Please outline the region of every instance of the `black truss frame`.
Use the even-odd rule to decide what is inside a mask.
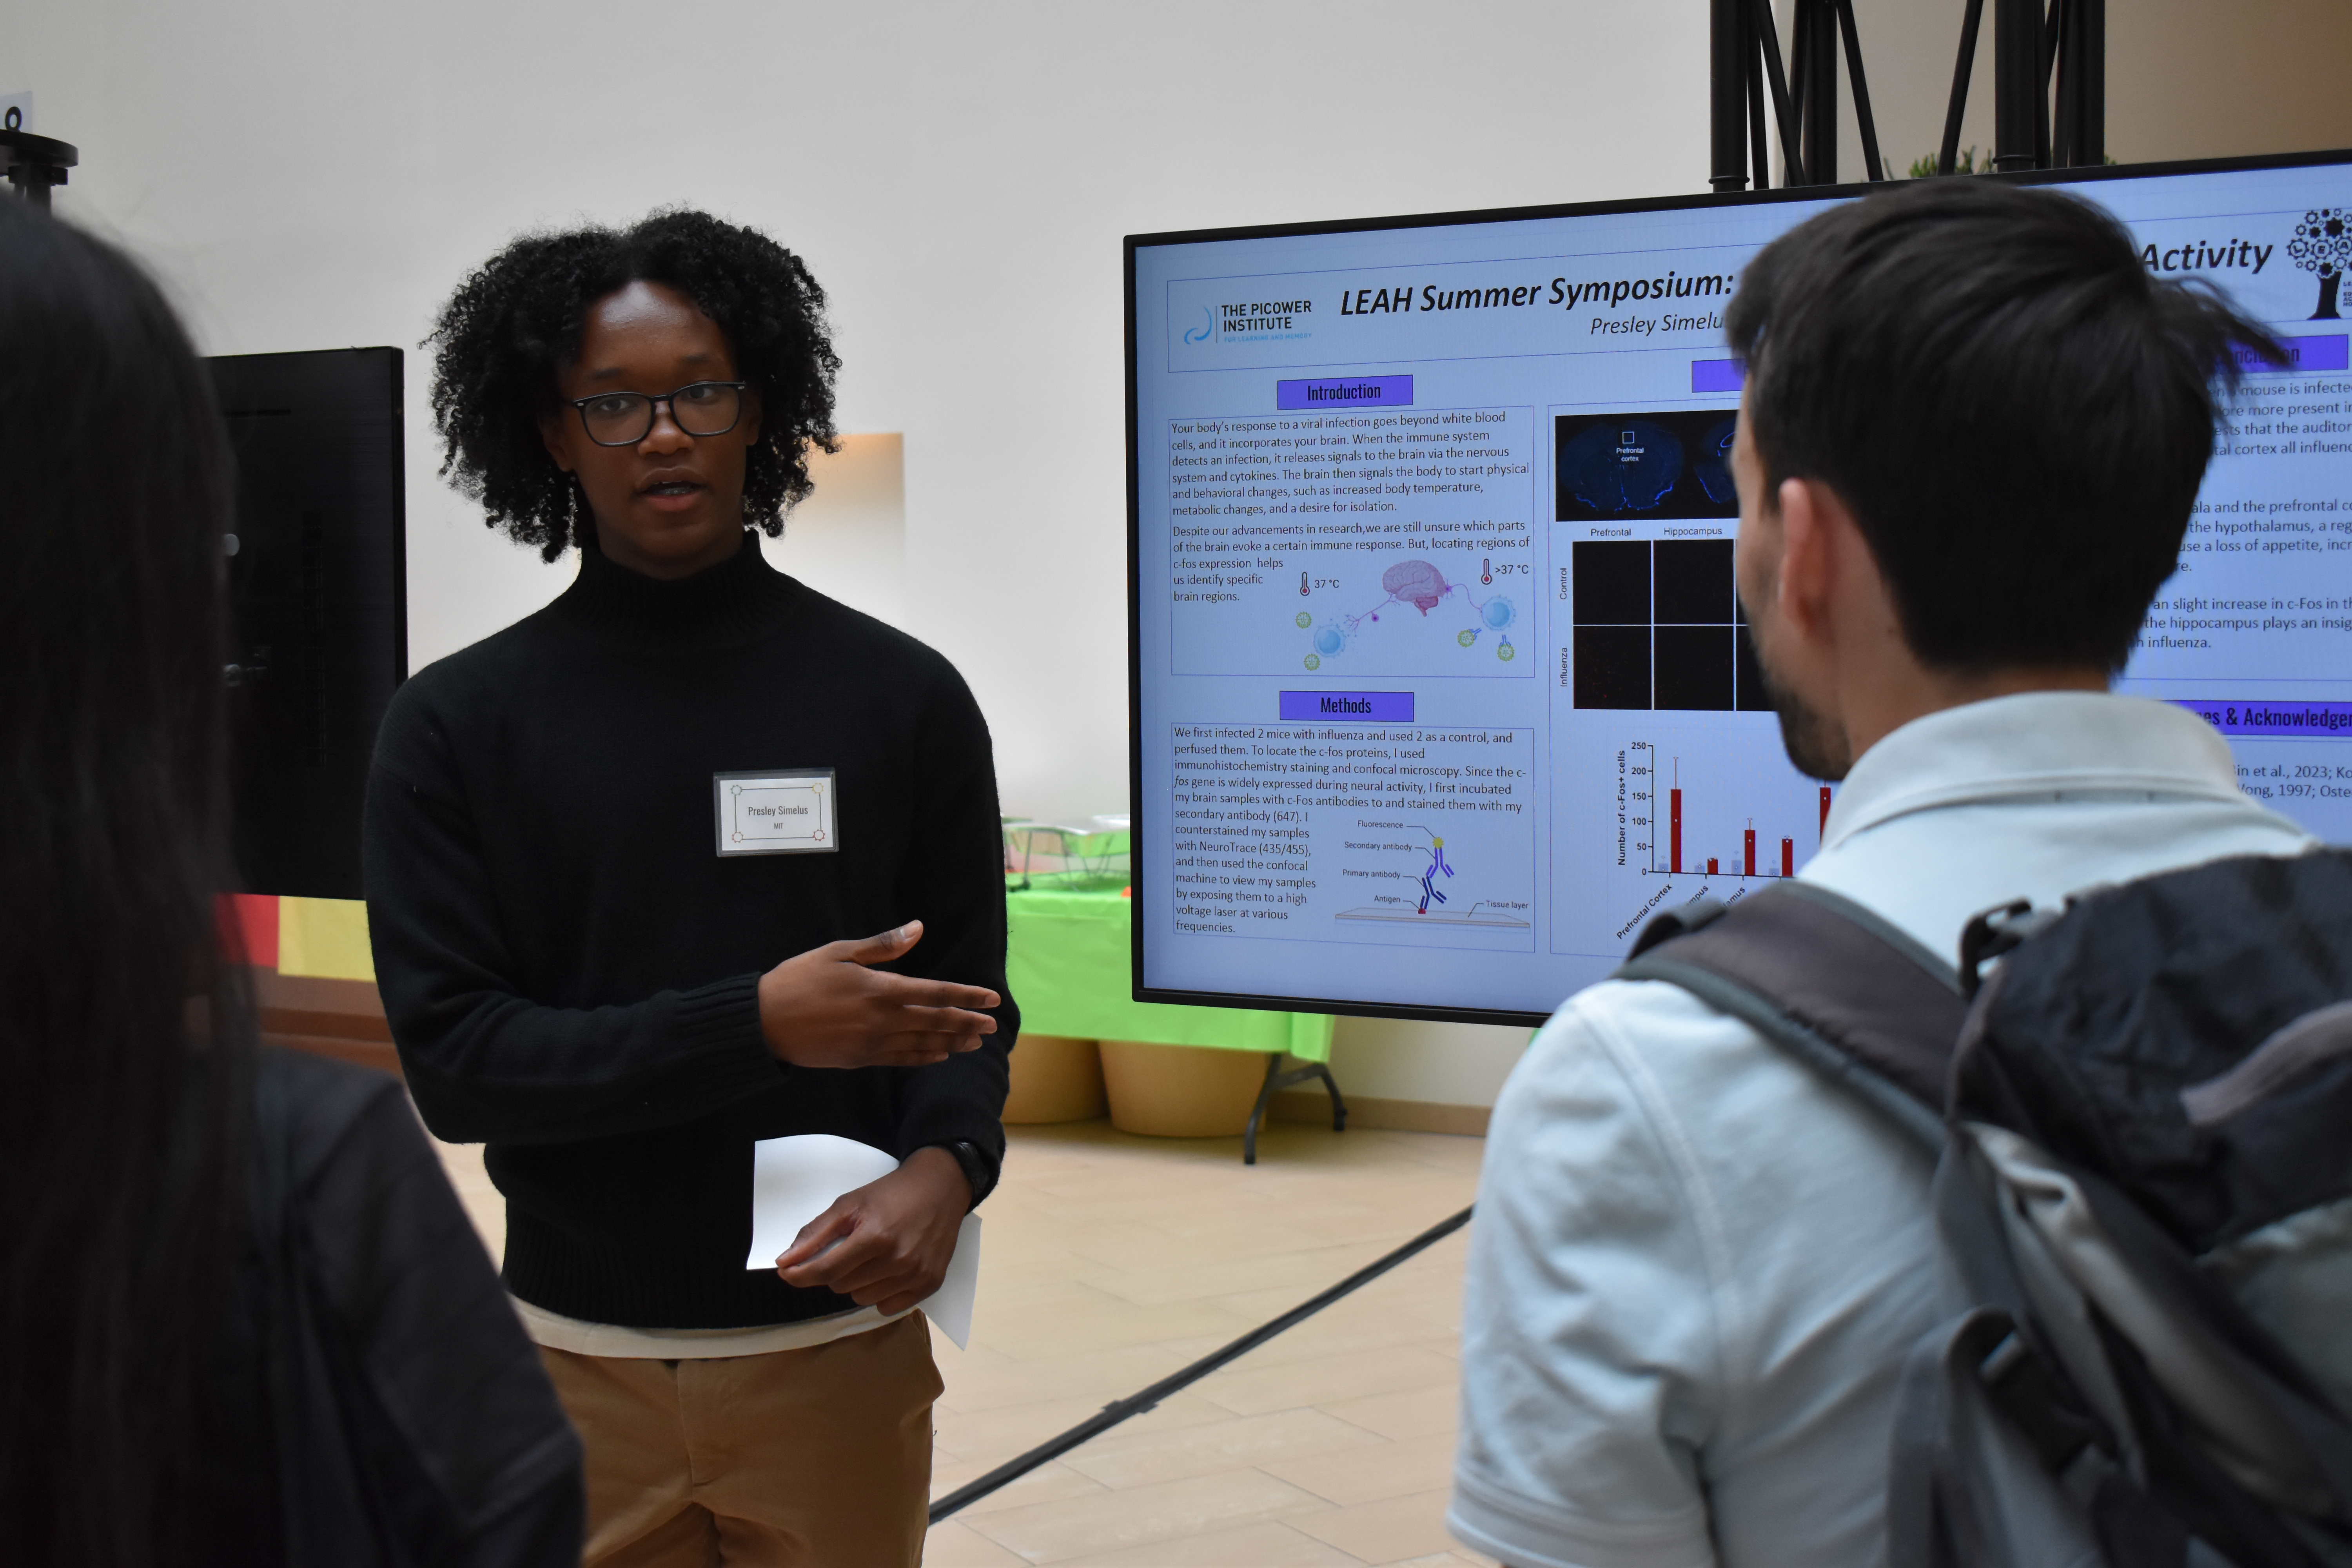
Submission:
[[[1786,160],[1786,185],[1827,185],[1838,183],[1836,64],[1842,42],[1869,182],[1887,178],[1876,135],[1852,0],[1797,0],[1785,67],[1770,0],[1710,0],[1711,189],[1722,193],[1770,186],[1766,103]],[[1989,168],[2007,173],[2104,164],[2105,0],[1995,0],[1995,146]],[[1956,174],[1958,136],[1981,30],[1985,0],[1967,0],[1937,172]]]

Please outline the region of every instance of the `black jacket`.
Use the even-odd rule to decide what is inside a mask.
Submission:
[[[193,1525],[175,1543],[189,1563],[346,1568],[414,1564],[550,1568],[578,1563],[586,1521],[580,1446],[473,1228],[396,1079],[365,1069],[272,1048],[259,1061],[249,1194],[253,1227],[203,1413]]]

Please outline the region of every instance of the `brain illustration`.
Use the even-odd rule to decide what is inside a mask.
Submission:
[[[1395,599],[1412,604],[1424,615],[1436,605],[1448,590],[1448,585],[1438,568],[1425,561],[1412,560],[1401,563],[1387,569],[1382,577],[1382,588]]]

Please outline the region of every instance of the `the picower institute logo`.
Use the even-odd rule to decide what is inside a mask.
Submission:
[[[2338,288],[2347,267],[2352,267],[2352,218],[2343,207],[2328,207],[2310,211],[2297,226],[2287,247],[2290,258],[2299,268],[2317,275],[2319,284],[2318,301],[2311,320],[2338,320]]]

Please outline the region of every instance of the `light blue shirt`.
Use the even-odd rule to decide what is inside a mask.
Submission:
[[[1669,984],[1607,981],[1577,994],[1546,1025],[1505,1087],[1490,1126],[1466,1280],[1461,1430],[1449,1526],[1462,1541],[1519,1568],[1812,1568],[1877,1562],[1896,1379],[1906,1352],[1936,1320],[1928,1155],[1871,1111],[1738,1023]],[[2242,795],[2230,750],[2200,718],[2166,703],[2088,693],[2031,693],[1947,710],[1897,729],[1860,758],[1828,817],[1822,850],[1801,876],[1858,900],[1956,963],[1959,932],[1974,913],[2021,898],[2053,906],[2072,892],[2228,856],[2305,852],[2311,837]]]

